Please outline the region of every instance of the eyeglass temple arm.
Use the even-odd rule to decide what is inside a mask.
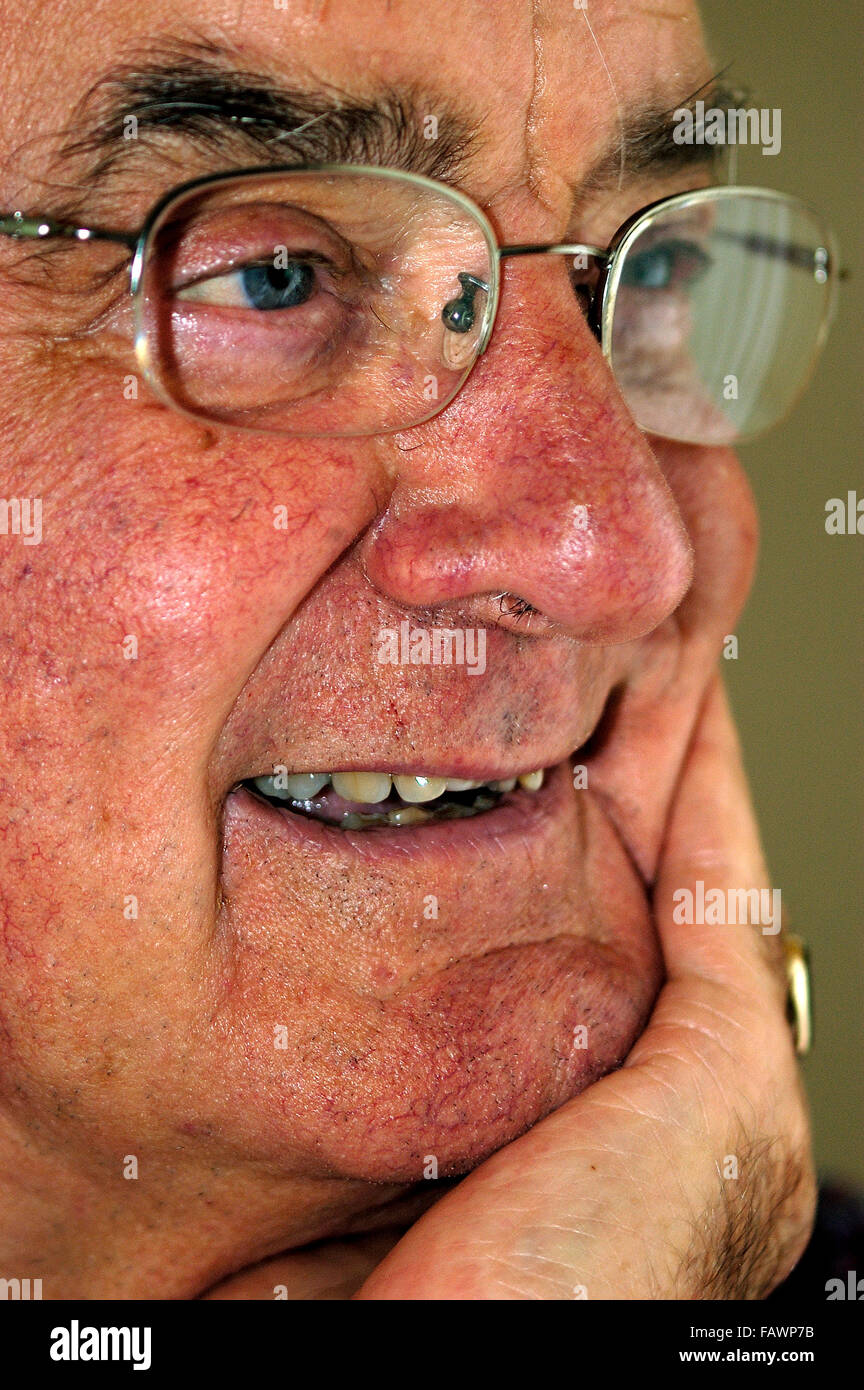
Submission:
[[[499,247],[499,256],[504,257],[520,255],[527,255],[550,254],[579,255],[606,263],[610,258],[610,251],[593,245],[577,243],[552,243],[550,244],[513,244]]]
[[[84,243],[91,241],[105,241],[121,244],[134,251],[137,246],[139,235],[54,221],[44,217],[28,217],[20,212],[0,216],[0,234],[19,239],[38,239],[64,238]]]
[[[808,270],[820,269],[827,270],[832,269],[829,252],[826,247],[801,245],[788,243],[763,235],[752,233],[744,233],[715,228],[711,233],[716,238],[734,242],[756,253],[783,260],[797,268]]]
[[[62,238],[85,242],[98,240],[122,244],[132,251],[137,247],[138,235],[62,222],[43,217],[27,217],[20,210],[8,215],[0,215],[0,234],[21,239],[41,239]],[[747,246],[752,250],[779,257],[804,268],[812,268],[814,252],[810,247],[791,247],[764,237],[716,230],[714,234]],[[500,257],[521,255],[554,254],[582,255],[607,263],[611,253],[593,245],[572,243],[553,243],[549,244],[516,244],[499,247]],[[823,248],[816,248],[815,256],[822,265],[826,265],[827,253]],[[841,278],[847,278],[847,267],[840,267],[838,271]],[[489,289],[486,285],[478,281],[477,288]]]

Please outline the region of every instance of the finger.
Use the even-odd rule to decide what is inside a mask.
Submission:
[[[655,915],[669,980],[695,977],[741,987],[764,975],[767,961],[776,984],[780,979],[781,890],[769,880],[743,765],[739,741],[721,681],[717,676],[707,692],[672,804],[654,894]]]

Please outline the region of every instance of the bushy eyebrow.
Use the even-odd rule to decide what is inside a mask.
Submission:
[[[138,58],[110,71],[93,86],[80,104],[61,154],[67,158],[92,160],[81,181],[92,185],[169,134],[183,138],[202,152],[235,166],[308,162],[361,163],[401,168],[444,180],[452,178],[480,141],[479,121],[455,110],[443,94],[418,89],[378,90],[373,97],[360,97],[319,81],[294,87],[277,81],[270,75],[244,68],[227,47],[208,41],[160,40]]]
[[[382,89],[362,97],[319,82],[291,87],[266,74],[243,67],[228,46],[208,40],[159,39],[99,79],[80,102],[60,154],[84,169],[75,181],[82,190],[97,186],[119,167],[126,168],[148,152],[181,139],[224,168],[297,163],[351,163],[394,167],[455,183],[471,159],[481,154],[486,140],[480,114],[459,109],[443,94],[419,88]],[[582,194],[611,185],[713,164],[717,147],[675,143],[672,138],[674,112],[701,97],[707,105],[728,106],[740,100],[740,94],[727,91],[713,81],[673,105],[638,103],[623,111],[611,141],[585,177]]]
[[[587,172],[579,191],[582,198],[599,190],[644,179],[670,177],[678,173],[711,171],[719,167],[727,156],[722,147],[703,143],[679,143],[673,137],[681,110],[694,110],[697,101],[703,102],[706,109],[715,108],[725,111],[741,106],[747,99],[746,91],[725,85],[723,73],[718,73],[698,88],[670,105],[654,103],[632,106],[623,112],[619,130],[620,138],[608,146]]]

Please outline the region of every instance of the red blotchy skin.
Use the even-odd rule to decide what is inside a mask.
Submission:
[[[100,254],[90,246],[35,270],[17,244],[0,244],[0,496],[44,498],[43,544],[0,538],[0,952],[0,1186],[9,1197],[3,1268],[36,1249],[55,1297],[191,1297],[246,1263],[336,1233],[421,1180],[430,1153],[442,1174],[464,1172],[621,1060],[646,1022],[662,976],[648,901],[668,808],[697,708],[750,583],[756,530],[748,486],[732,454],[650,441],[634,426],[557,257],[505,264],[496,334],[465,386],[441,415],[399,436],[304,440],[208,427],[122,385],[136,371],[125,305],[97,331],[74,257]],[[579,11],[507,0],[490,26],[484,3],[361,7],[338,0],[320,17],[254,0],[219,22],[241,63],[292,80],[304,63],[337,85],[416,84],[434,61],[438,88],[479,118],[485,144],[458,182],[486,210],[502,242],[605,241],[634,209],[683,186],[654,179],[596,195],[574,213],[571,194],[615,132],[617,103],[657,92],[669,110],[709,75],[692,9],[591,3],[604,66]],[[62,0],[62,21],[17,13],[0,30],[12,80],[0,118],[0,205],[38,206],[54,195],[40,156],[99,73],[149,34],[213,24],[204,0],[149,0],[133,9]],[[236,786],[281,764],[295,772],[363,769],[487,778],[557,768],[535,803],[494,829],[497,815],[376,839],[283,822]],[[145,155],[134,177],[103,185],[84,210],[91,221],[132,227],[173,182],[213,169],[213,153]],[[380,631],[410,625],[486,629],[486,671],[380,663]],[[607,710],[605,736],[586,756],[588,789],[573,788],[567,765]],[[520,596],[538,612],[517,622],[497,597]],[[123,1180],[124,1156],[138,1156],[139,1180]],[[30,163],[13,155],[26,128]]]

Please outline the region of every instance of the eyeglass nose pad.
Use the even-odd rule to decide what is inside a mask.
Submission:
[[[442,356],[447,366],[457,369],[465,365],[476,352],[476,334],[466,339],[463,335],[469,334],[475,324],[476,314],[474,300],[478,290],[488,294],[488,285],[476,277],[460,271],[457,277],[462,287],[462,294],[448,301],[441,312],[441,320],[447,330],[442,348]]]

